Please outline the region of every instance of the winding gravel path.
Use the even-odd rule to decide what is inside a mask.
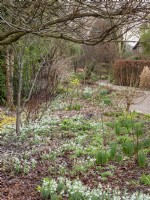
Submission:
[[[133,105],[131,105],[131,111],[139,111],[144,114],[150,114],[150,91],[143,91],[143,93],[142,97],[137,98],[134,100],[135,104]]]
[[[131,112],[132,111],[135,111],[140,112],[144,114],[150,114],[150,91],[146,91],[138,89],[136,89],[136,94],[137,94],[133,101],[133,103],[130,107]],[[124,92],[125,91],[130,90],[128,89],[135,91],[135,88],[131,88],[124,86],[122,86],[114,85],[106,81],[99,81],[98,84],[101,85],[107,85],[107,86],[112,88],[112,89]]]

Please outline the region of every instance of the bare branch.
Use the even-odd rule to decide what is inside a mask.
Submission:
[[[124,28],[124,32],[137,23],[144,23],[142,22],[148,19],[146,18],[150,13],[150,2],[148,1],[143,2],[142,0],[134,1],[136,0],[124,1],[113,1],[107,0],[103,1],[99,0],[92,1],[80,0],[63,0],[65,1],[57,0],[59,1],[51,0],[40,0],[32,1],[28,0],[24,1],[6,0],[2,0],[0,4],[0,45],[6,45],[14,42],[18,40],[25,35],[30,34],[35,34],[41,36],[60,38],[71,41],[80,43],[89,44],[96,44],[96,43],[115,39],[115,37],[111,37],[114,33],[120,29]],[[90,34],[91,27],[95,19],[107,20],[109,22],[109,26],[106,30],[94,31]],[[125,25],[128,25],[128,27],[125,31]]]

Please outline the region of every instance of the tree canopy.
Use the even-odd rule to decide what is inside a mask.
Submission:
[[[96,44],[102,41],[108,41],[115,40],[132,27],[136,24],[140,24],[150,13],[150,3],[147,1],[138,0],[140,1],[131,0],[129,1],[121,1],[107,0],[103,1],[99,0],[90,1],[86,0],[1,0],[0,5],[0,45],[5,45],[10,44],[18,40],[22,37],[28,34],[32,34],[37,35],[43,37],[60,38],[71,41],[79,43],[90,44]],[[105,29],[98,30],[93,30],[91,35],[91,28],[93,24],[97,18],[103,19],[109,21],[109,26]],[[115,34],[121,27],[122,31],[118,33],[120,34]]]

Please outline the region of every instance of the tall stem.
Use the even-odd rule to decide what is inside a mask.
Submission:
[[[103,142],[104,148],[106,146],[105,135],[104,126],[103,117],[103,113],[101,113],[101,117],[102,127],[103,138]]]

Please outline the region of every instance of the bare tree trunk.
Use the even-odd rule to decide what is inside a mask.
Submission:
[[[16,134],[18,135],[20,134],[21,124],[21,116],[22,108],[21,101],[22,93],[23,79],[23,75],[24,63],[25,65],[24,61],[25,49],[27,45],[27,37],[24,42],[24,43],[16,45],[13,45],[13,48],[15,53],[18,69],[18,78],[19,76],[18,85],[18,93],[17,98],[16,115]]]
[[[17,103],[16,118],[16,134],[18,135],[20,134],[21,120],[21,95],[22,89],[23,79],[22,75],[23,77],[23,63],[19,63],[19,79],[18,90]]]
[[[21,94],[22,90],[23,78],[22,79],[23,73],[23,61],[22,61],[18,63],[19,73],[19,77],[18,90],[17,103],[16,118],[16,132],[18,136],[20,134],[21,120]]]
[[[7,47],[6,48],[6,52],[5,50],[6,54],[5,58],[6,70],[6,92],[7,106],[12,110],[14,110],[13,95],[13,78],[14,62],[14,53],[11,47],[9,46]]]

